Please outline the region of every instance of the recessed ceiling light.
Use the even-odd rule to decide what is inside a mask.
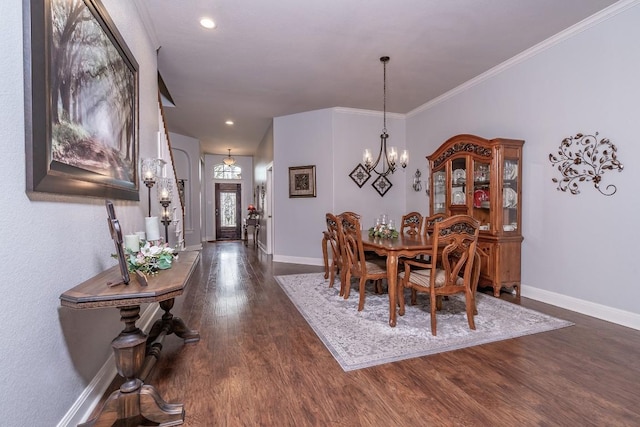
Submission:
[[[227,120],[225,123],[228,125],[230,125],[230,126],[234,124],[235,123],[231,120]]]
[[[216,27],[216,26],[215,22],[209,18],[202,18],[200,21],[201,26],[205,27],[203,28],[212,29]]]

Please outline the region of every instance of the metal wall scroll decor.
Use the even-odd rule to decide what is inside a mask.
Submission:
[[[617,190],[616,186],[611,184],[606,186],[606,192],[600,186],[603,174],[609,170],[615,170],[622,171],[623,166],[617,158],[617,147],[607,138],[598,139],[599,133],[595,131],[595,135],[585,135],[581,133],[562,139],[557,155],[549,154],[549,159],[553,166],[557,167],[563,178],[552,178],[553,182],[558,184],[557,190],[565,192],[568,190],[571,194],[579,194],[578,184],[582,182],[593,182],[594,187],[602,194],[606,196],[612,196]]]

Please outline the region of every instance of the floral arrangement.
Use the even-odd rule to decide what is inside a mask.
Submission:
[[[125,255],[128,271],[133,272],[138,271],[146,275],[151,275],[156,274],[159,270],[163,270],[171,268],[172,260],[178,257],[174,250],[167,243],[155,245],[147,240],[140,248],[139,252],[134,252],[129,249],[125,249]],[[117,255],[112,256],[117,257]]]
[[[258,214],[258,213],[254,205],[250,204],[248,207],[248,214],[250,218],[255,218]]]
[[[391,228],[386,224],[379,224],[374,227],[371,227],[368,231],[369,237],[392,238],[397,238],[399,234],[395,228]]]

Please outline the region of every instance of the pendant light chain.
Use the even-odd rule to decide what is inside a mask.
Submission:
[[[386,65],[389,60],[389,57],[384,57],[382,58],[383,66],[383,132],[385,133],[387,132],[386,125]]]

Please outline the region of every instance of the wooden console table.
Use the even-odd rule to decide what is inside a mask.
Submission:
[[[188,328],[183,321],[170,313],[176,297],[183,294],[186,284],[199,260],[199,252],[182,252],[169,269],[149,277],[147,286],[141,286],[132,275],[129,285],[108,286],[122,281],[119,266],[115,266],[63,293],[60,297],[62,306],[78,309],[91,309],[109,307],[118,308],[125,327],[112,343],[117,371],[125,380],[121,387],[110,395],[97,415],[80,426],[138,425],[150,422],[160,426],[173,426],[183,424],[185,415],[183,404],[170,404],[165,402],[153,386],[143,383],[159,356],[164,337],[173,333],[182,338],[185,343],[196,342],[200,339],[199,333]],[[152,327],[148,336],[134,325],[139,318],[140,304],[158,302],[165,313]]]
[[[259,218],[245,218],[243,227],[244,231],[244,237],[245,245],[249,244],[248,243],[248,227],[253,227],[253,238],[254,246],[257,246],[258,237],[259,233],[260,225]]]

